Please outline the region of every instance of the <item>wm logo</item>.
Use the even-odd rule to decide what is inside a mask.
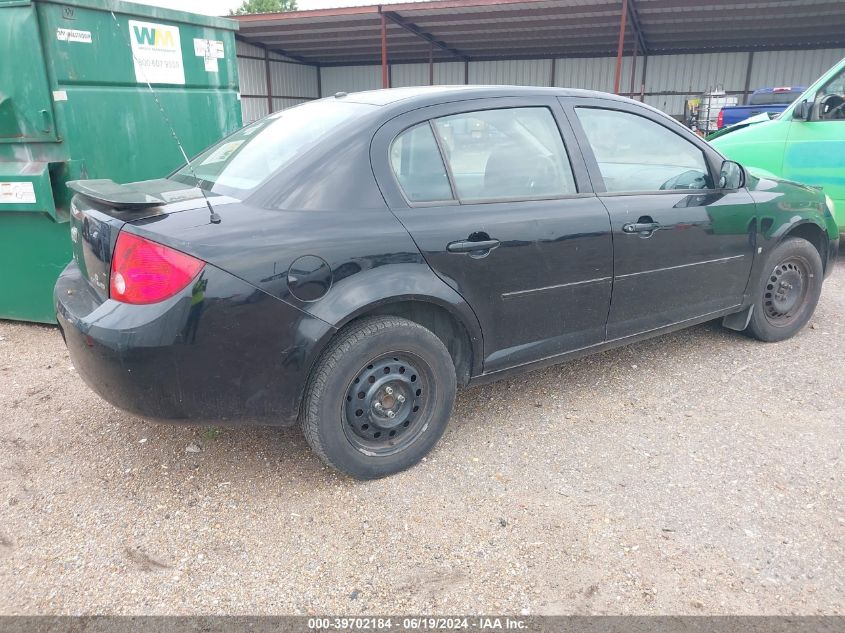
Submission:
[[[136,25],[133,25],[133,30],[136,41],[139,45],[146,45],[164,48],[175,48],[175,43],[172,31]]]

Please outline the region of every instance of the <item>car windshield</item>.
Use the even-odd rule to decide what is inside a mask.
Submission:
[[[205,151],[170,176],[174,180],[225,195],[242,198],[282,167],[298,158],[321,140],[336,132],[351,121],[374,110],[376,106],[330,99],[325,99],[293,107],[267,116],[241,129]]]

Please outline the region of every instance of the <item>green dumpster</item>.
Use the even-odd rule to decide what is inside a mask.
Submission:
[[[239,27],[235,21],[109,0],[69,0],[65,2],[34,0],[0,0],[0,318],[55,323],[51,291],[58,275],[71,258],[68,218],[70,194],[64,184],[70,179],[109,178],[119,183],[162,177],[185,161],[174,137],[174,131],[189,157],[241,126],[234,31]]]

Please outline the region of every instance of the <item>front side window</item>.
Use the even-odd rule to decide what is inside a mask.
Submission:
[[[457,195],[461,202],[547,198],[576,194],[576,188],[570,164],[560,133],[550,110],[543,106],[470,112],[440,118],[433,121],[442,148],[450,167]]]
[[[626,192],[701,189],[713,188],[704,153],[692,143],[659,124],[644,117],[622,111],[591,108],[577,108],[576,112],[595,157],[608,192]]]
[[[816,96],[818,119],[825,121],[845,119],[845,70],[842,70],[825,84],[818,92]]]

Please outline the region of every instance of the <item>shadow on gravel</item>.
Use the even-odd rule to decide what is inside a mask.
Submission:
[[[92,459],[101,451],[120,451],[120,445],[139,442],[144,434],[156,437],[149,447],[155,451],[152,455],[147,451],[133,451],[124,467],[151,475],[150,485],[156,485],[162,471],[183,482],[190,481],[192,487],[205,490],[257,480],[307,482],[310,489],[335,486],[340,480],[353,481],[324,466],[309,448],[298,427],[275,428],[219,424],[209,425],[156,423],[115,413],[121,423],[118,433],[108,436],[95,450]],[[505,427],[512,422],[510,414],[495,411],[497,403],[509,403],[530,390],[561,394],[565,406],[558,412],[563,416],[569,408],[587,411],[593,406],[591,391],[577,386],[603,383],[610,389],[623,389],[642,377],[635,368],[645,357],[673,363],[715,354],[726,345],[759,345],[741,334],[723,329],[716,321],[625,347],[619,348],[488,385],[459,391],[448,435],[452,443],[473,442],[475,433],[469,420],[478,410],[487,408],[486,423]]]
[[[54,400],[31,411],[18,411],[45,425],[65,421],[49,431],[66,444],[64,450],[81,451],[96,469],[105,468],[118,480],[126,472],[127,484],[135,477],[143,477],[146,486],[158,487],[164,480],[177,487],[188,485],[196,492],[249,482],[308,482],[309,488],[335,486],[340,481],[351,481],[324,466],[310,450],[298,427],[285,428],[241,426],[215,422],[191,425],[154,422],[131,416],[105,405],[78,380],[71,380],[61,386],[53,385]],[[460,391],[446,437],[448,445],[478,443],[477,434],[486,426],[493,428],[492,438],[508,431],[517,419],[531,432],[530,424],[547,401],[544,416],[565,416],[570,412],[614,415],[607,408],[612,400],[595,398],[598,394],[618,394],[622,405],[627,394],[635,394],[639,406],[655,406],[662,401],[653,386],[698,371],[701,381],[724,371],[738,373],[754,357],[756,364],[785,362],[804,347],[803,336],[814,336],[805,330],[792,342],[769,347],[713,322],[486,385]],[[835,282],[845,271],[845,245],[837,267]],[[450,460],[449,451],[442,446],[434,451],[438,459]],[[819,317],[822,324],[832,316],[826,313]]]

